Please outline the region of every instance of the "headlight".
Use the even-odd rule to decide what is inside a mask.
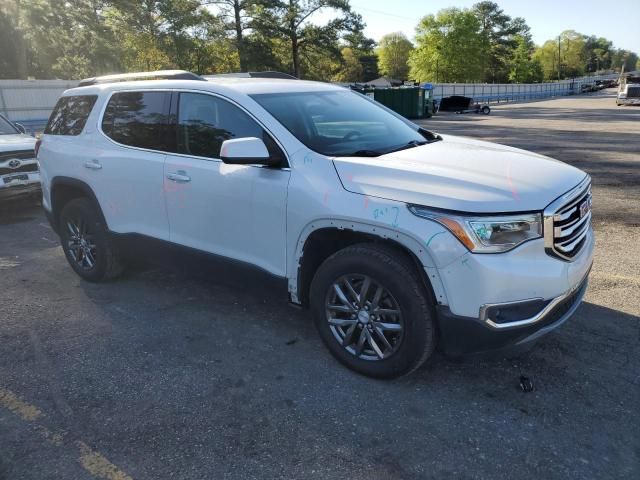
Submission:
[[[472,252],[481,253],[490,253],[503,252],[514,248],[522,243],[542,236],[542,219],[540,213],[499,216],[465,216],[435,211],[421,206],[410,205],[409,210],[415,215],[436,221],[445,227]]]

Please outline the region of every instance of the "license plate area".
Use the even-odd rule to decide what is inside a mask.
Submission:
[[[12,175],[6,176],[3,178],[4,184],[8,184],[14,182],[24,182],[28,181],[28,174],[15,174],[17,175]]]

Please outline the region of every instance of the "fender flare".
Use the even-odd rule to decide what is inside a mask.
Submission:
[[[301,260],[304,255],[304,247],[309,237],[316,231],[326,229],[343,230],[372,235],[397,244],[412,253],[426,271],[426,280],[430,283],[438,305],[448,305],[446,293],[436,265],[427,247],[417,239],[405,233],[377,224],[370,224],[358,221],[327,219],[317,219],[307,224],[302,230],[295,245],[295,254],[288,273],[288,286],[291,302],[297,304],[302,303],[299,296],[300,282]]]
[[[56,196],[55,192],[60,188],[69,187],[83,192],[85,196],[91,200],[94,203],[98,210],[101,220],[108,229],[108,225],[99,202],[92,188],[85,182],[72,177],[60,176],[56,176],[51,181],[51,185],[50,189],[51,193],[51,203],[52,221],[54,229],[57,229],[59,216],[61,209],[60,205],[56,205]]]

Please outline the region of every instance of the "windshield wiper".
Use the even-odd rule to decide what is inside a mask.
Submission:
[[[421,141],[414,140],[410,141],[406,144],[396,148],[394,148],[386,152],[385,153],[385,154],[399,151],[424,145],[430,142],[426,141],[428,140],[422,141]]]
[[[374,150],[368,150],[365,149],[361,150],[357,150],[357,151],[344,154],[337,155],[335,156],[346,157],[377,157],[383,154],[384,153]]]

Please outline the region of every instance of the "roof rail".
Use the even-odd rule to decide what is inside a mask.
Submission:
[[[190,72],[182,70],[163,70],[159,71],[130,73],[110,75],[88,78],[80,80],[78,87],[109,83],[129,81],[156,80],[172,79],[179,80],[193,80],[204,81],[205,79],[200,76]]]
[[[299,80],[298,78],[292,75],[286,73],[275,71],[263,71],[261,72],[239,72],[233,73],[219,74],[205,75],[204,78],[223,78],[227,77],[244,78],[265,78],[280,79],[295,80]]]

